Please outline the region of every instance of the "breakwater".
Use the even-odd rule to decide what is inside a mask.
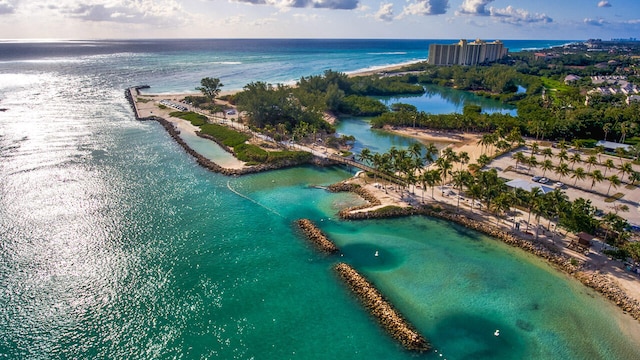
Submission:
[[[307,219],[300,219],[296,221],[298,226],[309,240],[322,252],[328,254],[336,254],[339,250],[338,248],[314,223]]]
[[[431,349],[431,345],[413,327],[383,296],[369,281],[350,266],[344,263],[339,263],[333,268],[339,276],[348,286],[353,293],[357,296],[360,301],[376,319],[385,330],[405,348],[412,351],[424,352]]]

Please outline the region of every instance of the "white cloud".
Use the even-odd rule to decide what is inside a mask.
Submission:
[[[233,0],[237,2],[246,3],[257,5],[268,5],[283,8],[321,8],[332,9],[349,10],[356,9],[359,4],[359,0]]]
[[[459,9],[454,13],[458,16],[462,15],[479,16],[488,16],[493,18],[500,22],[515,25],[521,25],[527,23],[550,23],[554,20],[545,14],[533,13],[523,9],[517,9],[510,5],[505,8],[486,7],[495,0],[464,0]]]
[[[487,16],[491,13],[485,8],[489,4],[495,0],[464,0],[459,9],[456,13],[459,14],[479,15],[483,15]]]
[[[417,0],[417,1],[408,5],[404,7],[401,16],[406,15],[438,15],[445,14],[449,6],[449,0]]]
[[[186,15],[179,4],[174,0],[139,0],[135,1],[121,0],[103,0],[101,1],[69,1],[65,4],[54,6],[47,6],[51,10],[56,11],[65,16],[91,22],[143,23],[157,24],[178,23],[183,20]]]
[[[585,18],[584,21],[585,24],[593,26],[603,26],[608,23],[603,19],[602,18],[598,19]]]
[[[603,0],[599,2],[597,6],[602,8],[605,7],[609,7],[613,6],[608,2],[610,1]]]
[[[516,9],[511,6],[507,6],[507,7],[503,9],[499,9],[491,7],[489,11],[491,16],[499,18],[499,21],[512,24],[519,25],[525,23],[550,23],[554,20],[544,14],[531,13],[523,9]]]
[[[10,1],[6,0],[0,0],[0,15],[5,14],[11,14],[15,12],[15,6]]]
[[[388,22],[393,20],[394,16],[393,8],[393,4],[391,3],[382,3],[380,6],[379,10],[373,15],[375,19],[382,21],[386,21]]]

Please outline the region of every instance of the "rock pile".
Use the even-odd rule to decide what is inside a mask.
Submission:
[[[310,220],[306,219],[300,219],[296,221],[296,222],[299,227],[305,235],[318,249],[324,253],[329,254],[333,254],[339,251],[338,247],[314,224]]]
[[[392,337],[398,341],[408,350],[422,352],[432,349],[430,345],[425,338],[421,336],[382,295],[370,282],[350,266],[344,263],[339,263],[334,268],[337,273],[347,284],[352,291],[369,311]]]

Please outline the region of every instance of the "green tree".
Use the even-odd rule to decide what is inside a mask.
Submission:
[[[597,169],[595,170],[589,174],[592,180],[591,188],[592,190],[595,185],[595,184],[604,181],[605,177],[600,170]]]
[[[611,175],[608,179],[610,184],[608,188],[607,195],[608,197],[611,188],[612,186],[616,188],[621,184],[621,181],[618,176],[614,174],[615,175]]]
[[[200,81],[201,86],[195,89],[202,92],[204,96],[208,98],[210,102],[214,103],[214,99],[218,96],[221,91],[221,89],[224,85],[220,81],[220,79],[216,78],[205,77]]]
[[[578,180],[584,180],[587,176],[587,172],[581,167],[577,167],[579,168],[576,168],[571,177],[575,179],[574,183],[574,187],[576,185]]]

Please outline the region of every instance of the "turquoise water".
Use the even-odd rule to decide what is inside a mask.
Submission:
[[[637,330],[640,326],[600,297],[529,256],[476,233],[443,222],[420,217],[380,221],[346,222],[336,219],[338,209],[363,203],[353,195],[328,193],[322,187],[352,175],[341,168],[301,167],[242,177],[225,177],[203,170],[155,122],[136,122],[123,96],[124,86],[141,82],[135,74],[148,74],[145,69],[165,55],[159,52],[62,60],[5,61],[0,68],[0,106],[10,110],[0,113],[0,352],[1,358],[218,359],[406,359],[423,358],[474,359],[638,359],[638,339],[623,335],[622,326]],[[405,352],[380,329],[331,271],[335,261],[348,261],[372,280],[433,344],[439,353],[416,355]],[[294,220],[304,217],[314,220],[344,251],[343,257],[326,257],[317,253],[296,230]],[[155,79],[164,80],[165,68]]]

